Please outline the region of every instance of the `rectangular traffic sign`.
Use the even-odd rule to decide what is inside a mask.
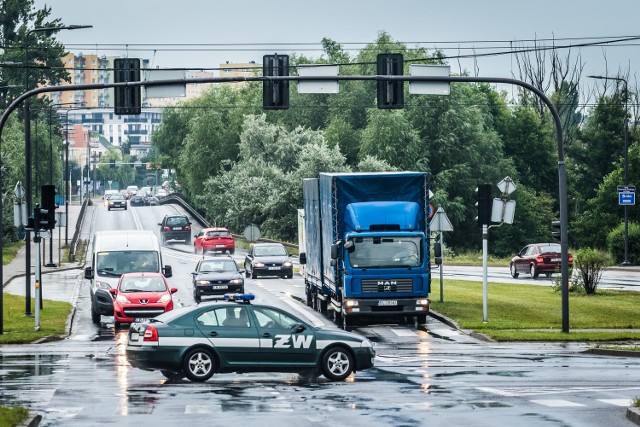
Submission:
[[[635,205],[635,193],[633,192],[623,192],[619,193],[619,205]]]

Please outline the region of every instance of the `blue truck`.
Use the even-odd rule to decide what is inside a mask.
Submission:
[[[332,313],[334,320],[346,330],[350,329],[356,318],[363,319],[378,317],[396,318],[405,321],[413,318],[419,323],[425,323],[429,308],[430,276],[429,228],[428,219],[429,195],[427,174],[422,172],[381,172],[377,173],[320,173],[318,178],[303,179],[305,248],[300,252],[300,263],[304,265],[304,273],[307,305],[322,313]]]

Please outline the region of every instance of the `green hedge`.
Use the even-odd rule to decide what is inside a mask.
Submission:
[[[609,252],[617,264],[618,264],[624,261],[624,223],[622,223],[608,233],[607,240],[607,247]],[[628,258],[632,265],[640,265],[640,224],[633,222],[628,222]]]

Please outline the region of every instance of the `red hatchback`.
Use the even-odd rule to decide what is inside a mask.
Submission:
[[[534,278],[538,277],[540,273],[544,273],[548,278],[553,273],[560,272],[561,264],[561,247],[559,243],[538,243],[536,244],[531,244],[523,248],[516,256],[511,259],[510,266],[510,272],[513,278],[517,278],[520,273],[528,273]],[[568,267],[572,268],[572,254],[568,253]]]
[[[141,321],[146,318],[154,317],[165,312],[173,310],[174,306],[172,296],[178,289],[169,287],[165,278],[161,273],[143,272],[123,274],[120,278],[117,288],[112,288],[108,290],[114,297],[114,324],[117,330],[121,323],[132,323],[136,321]]]
[[[235,250],[235,243],[234,238],[230,232],[225,228],[206,228],[201,230],[198,234],[194,236],[194,252],[203,254],[207,252],[228,252],[229,254],[233,254]]]

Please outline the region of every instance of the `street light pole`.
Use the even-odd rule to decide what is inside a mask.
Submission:
[[[32,211],[32,191],[31,152],[30,111],[30,103],[29,98],[26,98],[24,104],[25,136],[25,193],[27,213]],[[47,27],[40,27],[34,28],[26,32],[24,42],[24,54],[23,65],[25,72],[25,91],[30,91],[29,80],[29,69],[28,65],[29,61],[28,53],[29,43],[29,38],[32,33],[49,31],[53,32],[61,30],[72,30],[93,27],[90,25],[67,25],[69,26]],[[25,271],[25,278],[26,282],[25,286],[25,315],[31,316],[31,258],[30,231],[27,229],[26,234],[25,256],[26,260]]]
[[[600,76],[596,75],[590,75],[589,78],[604,80],[612,80],[624,83],[624,107],[625,111],[624,126],[624,183],[625,188],[628,184],[628,83],[626,79],[621,77]],[[630,266],[631,264],[628,257],[628,212],[626,203],[623,207],[624,211],[624,259],[621,266]]]

